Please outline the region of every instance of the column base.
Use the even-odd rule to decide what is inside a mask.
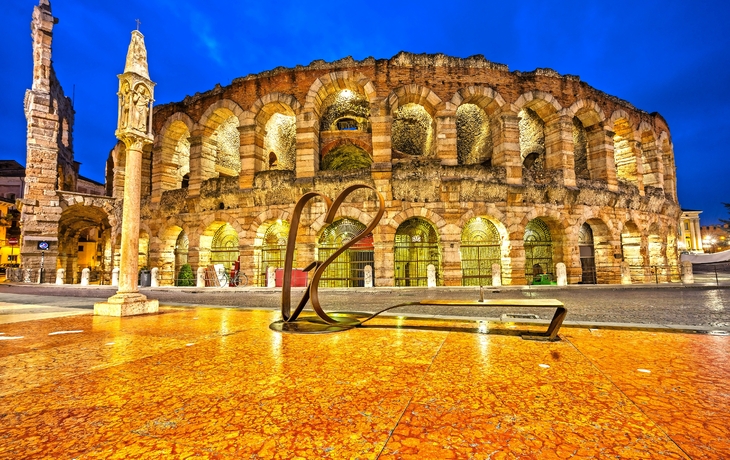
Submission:
[[[111,316],[115,316],[119,317],[155,313],[157,313],[159,308],[159,300],[150,300],[142,294],[138,293],[117,293],[106,301],[94,304],[94,315]]]

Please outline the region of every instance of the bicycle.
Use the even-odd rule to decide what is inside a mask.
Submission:
[[[231,279],[229,272],[225,272],[225,276],[228,286],[233,287],[245,287],[248,283],[248,277],[239,269]]]

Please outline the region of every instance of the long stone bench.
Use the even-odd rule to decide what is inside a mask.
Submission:
[[[477,301],[459,300],[424,300],[399,304],[382,310],[372,317],[367,319],[363,323],[384,312],[398,308],[417,305],[449,306],[450,307],[503,307],[526,308],[555,308],[556,310],[546,332],[545,333],[527,332],[523,333],[522,338],[530,340],[541,340],[554,341],[559,340],[558,336],[558,332],[567,314],[567,310],[562,302],[555,299],[490,299]]]

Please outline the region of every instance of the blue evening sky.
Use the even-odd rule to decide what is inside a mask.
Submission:
[[[550,67],[562,74],[576,74],[593,87],[626,100],[641,110],[661,113],[669,123],[675,150],[680,204],[685,209],[703,210],[701,224],[711,224],[729,216],[720,202],[730,202],[730,115],[730,27],[730,2],[720,0],[701,2],[667,0],[614,3],[583,1],[493,1],[489,0],[398,2],[377,0],[365,2],[239,1],[152,0],[144,1],[51,0],[53,14],[61,20],[54,28],[53,51],[54,68],[68,96],[75,90],[76,121],[74,131],[75,160],[82,162],[81,174],[103,183],[105,161],[115,142],[117,74],[122,73],[131,31],[139,18],[146,43],[157,104],[182,100],[187,95],[209,90],[217,83],[228,85],[234,78],[283,66],[290,67],[320,59],[331,61],[347,56],[389,58],[403,50],[415,53],[443,53],[461,58],[480,53],[491,61],[508,65],[511,70],[529,71],[539,67]],[[1,0],[0,70],[0,157],[25,164],[26,129],[23,108],[24,91],[31,86],[32,68],[30,21],[35,0]]]

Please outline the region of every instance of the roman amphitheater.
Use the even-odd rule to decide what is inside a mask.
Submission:
[[[241,268],[256,285],[265,286],[267,267],[281,267],[291,212],[299,195],[316,190],[333,198],[347,186],[358,183],[373,185],[385,198],[386,213],[377,229],[340,257],[324,274],[322,286],[363,286],[365,266],[371,266],[376,286],[419,286],[427,283],[427,265],[434,265],[438,285],[490,285],[494,263],[500,265],[503,284],[527,284],[540,273],[554,274],[556,263],[565,263],[569,283],[620,283],[621,265],[628,265],[633,283],[677,279],[676,231],[679,212],[672,141],[666,121],[657,113],[649,114],[583,83],[577,76],[561,75],[547,68],[521,73],[477,56],[463,59],[439,55],[415,55],[403,52],[389,59],[341,60],[273,70],[241,78],[178,102],[155,107],[153,126],[156,141],[143,157],[140,266],[160,267],[161,284],[172,284],[181,264],[188,263],[195,268],[216,262],[229,266],[240,256]],[[306,207],[298,236],[295,266],[303,267],[316,259],[322,260],[367,226],[378,204],[371,192],[357,192],[348,199],[333,224],[324,224],[324,204]],[[113,197],[122,197],[125,151],[120,142],[109,155],[107,184]],[[110,241],[119,240],[111,227]]]
[[[555,279],[557,265],[565,265],[568,284],[678,281],[676,172],[671,137],[665,119],[595,89],[571,75],[561,75],[549,68],[521,73],[477,56],[462,58],[401,53],[389,59],[316,61],[306,66],[273,69],[154,108],[151,126],[154,142],[143,150],[139,266],[159,268],[161,285],[174,285],[183,263],[195,269],[217,263],[229,267],[237,260],[253,285],[266,286],[268,270],[281,268],[294,205],[304,192],[318,191],[332,198],[352,184],[372,185],[385,199],[386,212],[378,227],[339,257],[326,271],[320,285],[334,287],[362,286],[370,272],[375,286],[426,286],[429,270],[437,285],[490,285],[495,271],[508,286]],[[51,267],[64,268],[63,282],[78,282],[81,267],[96,270],[103,283],[119,262],[126,151],[121,141],[111,151],[107,163],[106,196],[78,193],[74,178],[79,166],[73,159],[73,110],[50,65],[53,21],[48,0],[41,0],[33,15],[34,81],[25,98],[28,127],[27,188],[23,206],[22,266],[32,271],[46,263],[45,281],[53,282]],[[364,229],[375,215],[378,202],[373,192],[360,190],[348,197],[332,224],[325,224],[325,203],[315,201],[303,210],[294,264],[300,268],[324,259]]]

